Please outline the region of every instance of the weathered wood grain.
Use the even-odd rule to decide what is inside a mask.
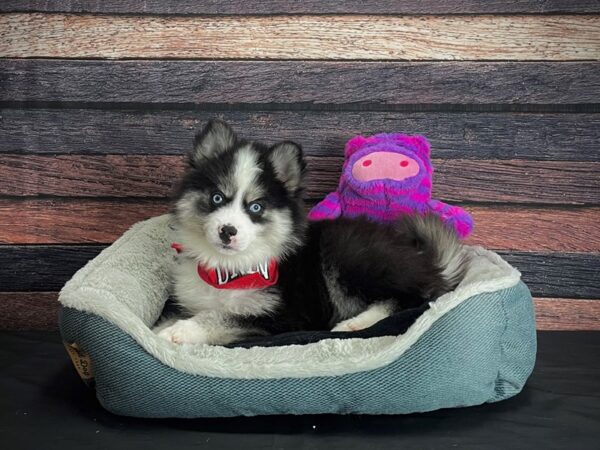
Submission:
[[[528,252],[511,252],[499,251],[498,253],[510,263],[522,272],[523,278],[534,296],[545,297],[557,297],[587,299],[600,299],[600,253],[550,253]]]
[[[468,239],[466,243],[481,245],[488,248],[499,250],[533,251],[540,252],[600,252],[600,208],[553,209],[504,206],[489,207],[475,206],[464,206],[474,217],[475,227],[473,235]]]
[[[136,199],[132,201],[123,200],[118,202],[112,201],[74,199],[28,200],[0,199],[0,244],[34,244],[111,243],[136,222],[169,212],[170,206],[168,200],[150,200]]]
[[[20,246],[6,245],[0,247],[0,267],[4,268],[0,274],[0,292],[39,291],[58,291],[72,275],[90,259],[96,256],[105,246],[91,245],[46,245]],[[522,272],[524,281],[528,284],[534,296],[547,297],[591,299],[600,299],[600,253],[560,253],[514,252],[499,251],[499,253],[510,263]]]
[[[0,110],[0,153],[43,154],[172,154],[181,155],[191,148],[194,134],[210,119],[217,117],[228,121],[241,137],[273,143],[282,140],[293,140],[301,144],[307,155],[342,156],[345,142],[356,134],[369,134],[394,131],[426,135],[432,144],[432,156],[438,158],[481,159],[512,159],[597,161],[600,150],[600,114],[462,113],[341,112],[337,111],[281,111],[259,112],[232,111],[228,112],[204,111],[112,111],[88,109],[18,109],[9,108]]]
[[[120,197],[139,197],[162,198],[171,194],[185,166],[183,156],[155,156],[127,155],[90,156],[72,155],[44,156],[0,155],[0,195],[9,196]],[[600,169],[600,162],[573,162],[502,160],[445,160],[433,159],[437,169],[434,182],[434,196],[455,202],[501,202],[573,205],[600,205],[600,178],[596,175]],[[341,157],[308,157],[307,199],[319,199],[337,187],[342,161]]]
[[[555,204],[597,204],[600,199],[600,162],[574,163],[547,161],[499,161],[435,160],[436,174],[433,193],[449,200],[461,201],[497,202]]]
[[[75,246],[63,245],[54,246],[36,245],[34,246],[0,246],[0,266],[2,270],[0,274],[0,292],[39,291],[45,292],[54,291],[59,291],[69,278],[89,260],[97,256],[104,246],[80,245]]]
[[[304,107],[317,107],[321,105],[343,105],[349,107],[375,108],[421,104],[565,104],[598,103],[600,96],[600,62],[373,62],[312,61],[113,61],[0,59],[0,101],[27,102],[67,102],[164,103],[181,105],[238,104],[280,105],[299,104]]]
[[[54,330],[58,328],[57,318],[59,305],[57,300],[58,292],[0,292],[0,330]]]
[[[600,58],[600,37],[597,15],[551,15],[411,16],[279,16],[257,17],[221,16],[217,17],[73,15],[66,14],[14,13],[0,16],[0,57],[109,58],[297,59],[475,60],[595,60]]]
[[[110,244],[135,222],[168,212],[170,206],[168,200],[133,200],[57,199],[0,199],[0,244]],[[600,252],[600,208],[554,209],[499,206],[493,207],[466,205],[467,210],[473,215],[476,225],[474,235],[466,242],[498,250],[537,251],[542,252]]]
[[[3,0],[0,4],[0,12],[42,12],[156,14],[199,14],[203,15],[214,14],[250,15],[268,14],[370,14],[376,12],[380,14],[462,14],[485,13],[583,13],[600,12],[600,4],[595,0],[514,0],[510,1],[488,0],[484,1],[470,0],[346,0],[306,0],[300,1],[278,0],[237,0],[231,1],[207,0],[55,0],[50,2],[46,0]]]
[[[536,314],[536,325],[538,330],[549,330],[553,331],[564,330],[600,330],[600,302],[595,300],[584,300],[553,298],[534,298]]]
[[[184,156],[156,156],[148,157],[140,155],[76,156],[67,155],[51,156],[35,156],[1,155],[0,160],[0,178],[3,182],[0,186],[0,195],[19,196],[42,195],[84,197],[136,197],[163,198],[172,194],[177,181],[185,167]]]

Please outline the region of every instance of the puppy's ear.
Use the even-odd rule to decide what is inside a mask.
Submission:
[[[190,164],[202,163],[205,159],[213,157],[231,148],[235,145],[237,138],[233,130],[226,122],[219,120],[212,120],[195,136],[194,147],[190,156]]]
[[[295,143],[290,141],[286,141],[274,145],[270,150],[269,159],[274,168],[276,177],[282,182],[288,191],[294,193],[302,187],[305,164],[301,147]]]

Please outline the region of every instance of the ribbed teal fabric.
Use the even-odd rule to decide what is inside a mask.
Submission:
[[[142,417],[221,417],[246,415],[339,413],[344,414],[399,414],[473,405],[506,399],[521,391],[534,366],[536,350],[535,320],[531,296],[526,286],[522,282],[511,288],[470,298],[438,320],[413,346],[394,362],[375,370],[332,377],[266,379],[238,379],[216,378],[187,374],[166,366],[145,351],[125,332],[100,317],[68,308],[62,308],[60,316],[61,331],[65,342],[75,342],[90,355],[94,368],[97,397],[105,408],[117,414]]]

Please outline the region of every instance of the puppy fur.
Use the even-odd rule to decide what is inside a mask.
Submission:
[[[173,271],[174,297],[187,317],[163,321],[155,330],[161,337],[180,344],[226,344],[251,336],[306,330],[354,331],[368,327],[399,310],[418,306],[455,288],[464,275],[467,263],[455,232],[434,216],[407,216],[389,224],[379,224],[363,218],[306,223],[302,197],[305,166],[301,148],[293,142],[284,142],[271,146],[239,139],[226,122],[212,121],[197,135],[187,170],[177,196],[174,209],[177,225],[178,241],[183,247]],[[279,263],[279,279],[276,285],[261,289],[216,289],[198,277],[197,267],[218,268],[238,272],[273,259]]]

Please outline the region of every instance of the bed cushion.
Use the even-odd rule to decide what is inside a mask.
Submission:
[[[171,216],[165,215],[137,224],[76,274],[61,291],[60,327],[65,344],[78,348],[77,354],[91,369],[98,398],[105,408],[118,414],[146,417],[217,417],[242,415],[336,413],[392,414],[407,413],[493,402],[513,396],[521,390],[534,365],[536,346],[534,317],[531,297],[518,272],[494,253],[478,247],[467,247],[473,259],[466,277],[456,290],[441,297],[418,314],[390,318],[361,333],[302,333],[278,337],[267,346],[258,342],[232,347],[201,345],[176,345],[157,337],[150,329],[160,315],[170,292],[169,269],[174,260],[169,244],[172,240]]]

